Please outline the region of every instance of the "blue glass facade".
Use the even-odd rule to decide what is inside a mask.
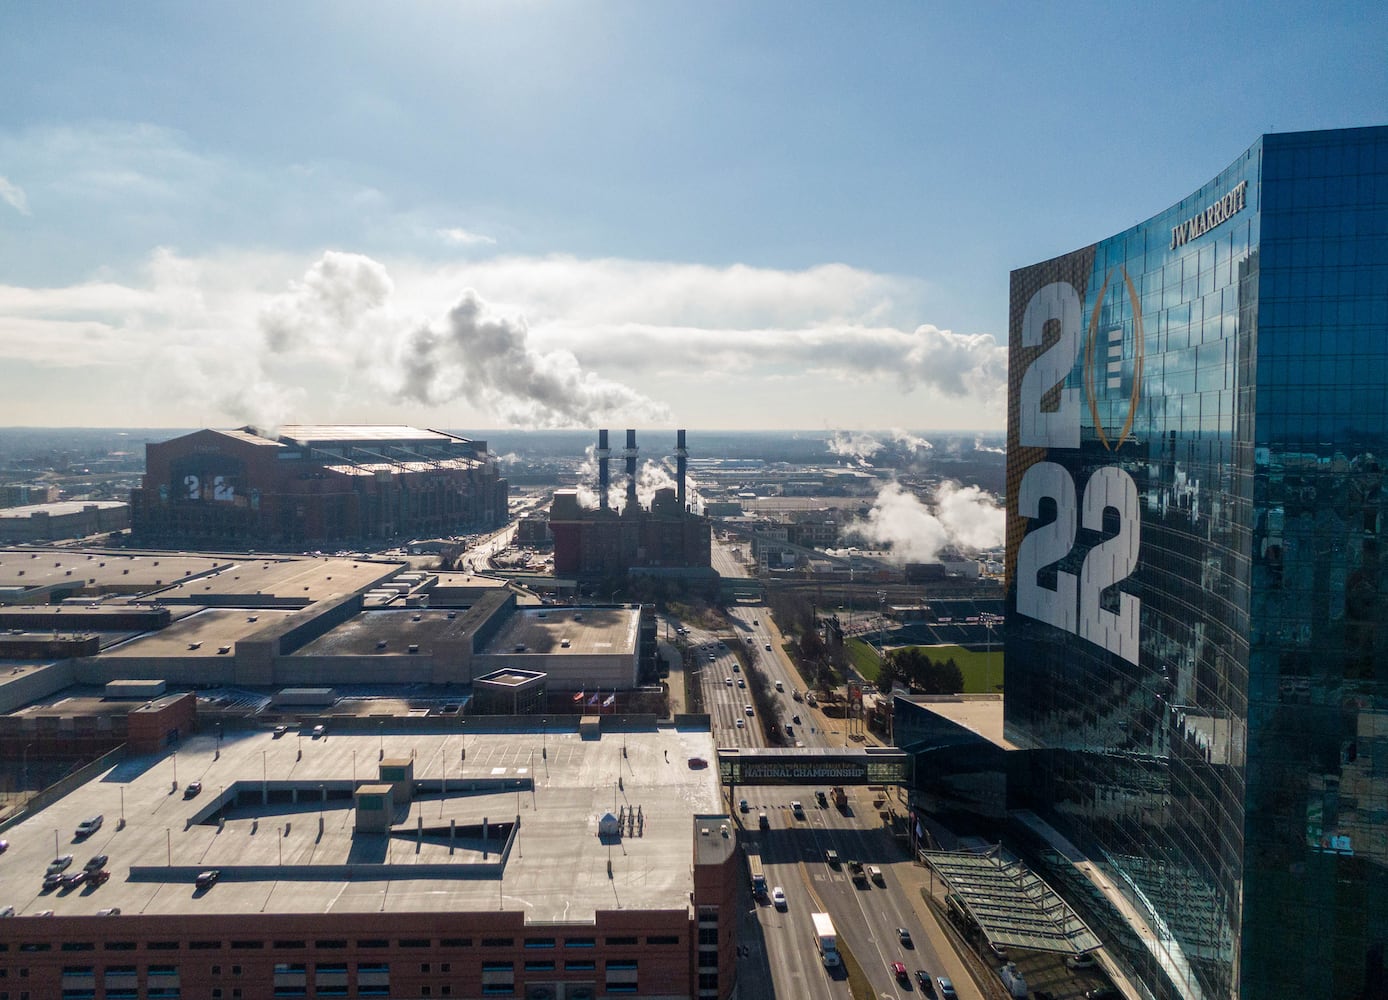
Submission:
[[[1388,579],[1378,540],[1385,523],[1381,463],[1388,460],[1388,127],[1265,136],[1210,182],[1159,216],[1098,244],[1013,273],[1010,318],[1006,736],[1025,749],[1011,803],[1036,809],[1089,850],[1127,897],[1117,909],[1095,899],[1089,916],[1157,997],[1378,997],[1388,930]],[[1116,915],[1125,908],[1143,919],[1141,932]]]

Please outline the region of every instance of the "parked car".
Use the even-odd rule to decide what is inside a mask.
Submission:
[[[101,869],[105,867],[109,859],[108,855],[100,854],[89,859],[83,867],[88,871],[93,871]]]
[[[63,872],[50,872],[45,875],[43,881],[42,886],[44,891],[50,891],[57,888],[62,885],[64,877]]]
[[[16,912],[14,905],[7,905],[0,908],[0,918],[15,916]]]
[[[195,879],[195,886],[199,889],[208,889],[214,885],[218,880],[220,876],[220,870],[216,869],[204,871],[198,874]]]
[[[109,870],[102,869],[91,872],[88,879],[89,883],[94,886],[103,884],[110,879],[111,875]]]
[[[289,727],[286,725],[278,725],[274,727],[273,734],[273,739],[279,739],[288,732]]]
[[[75,831],[75,838],[82,839],[94,834],[101,826],[104,818],[101,814],[97,814],[81,821],[78,825]]]
[[[739,808],[742,813],[749,813],[749,806],[748,799],[742,798],[739,803]]]
[[[85,870],[80,870],[69,874],[65,875],[63,879],[63,888],[70,890],[77,887],[86,882],[90,873]]]
[[[827,807],[827,797],[825,792],[823,790],[815,792],[817,804],[822,807]]]
[[[119,907],[110,907],[108,908],[103,908],[98,910],[96,915],[101,916],[113,916],[120,915],[121,911]]]
[[[325,726],[326,725],[320,724],[314,726],[311,733],[312,739],[318,739],[324,736],[326,731]]]
[[[773,890],[771,896],[773,904],[777,909],[785,910],[787,907],[787,900],[783,887],[777,885]]]
[[[65,854],[54,858],[49,864],[47,868],[47,874],[64,872],[73,862],[73,856],[70,854]]]
[[[202,789],[202,782],[195,780],[190,782],[184,788],[184,799],[190,799],[198,795]]]
[[[1095,956],[1092,953],[1086,952],[1066,957],[1066,966],[1074,970],[1082,970],[1094,968],[1097,964]]]
[[[801,802],[797,800],[793,800],[791,803],[791,808],[794,815],[798,818],[804,818],[804,810]]]

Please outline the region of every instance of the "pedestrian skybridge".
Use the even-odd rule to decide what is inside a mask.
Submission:
[[[842,786],[865,785],[910,785],[912,755],[895,747],[868,747],[859,749],[837,748],[722,748],[717,751],[721,783],[726,786],[824,784]]]

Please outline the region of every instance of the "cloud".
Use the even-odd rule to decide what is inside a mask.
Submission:
[[[457,227],[436,229],[436,234],[447,243],[466,246],[479,245],[496,245],[496,240],[489,236],[473,232]]]
[[[334,338],[358,327],[368,315],[383,308],[395,287],[384,267],[367,256],[328,250],[309,270],[301,281],[291,282],[289,291],[273,300],[261,313],[260,324],[268,348],[273,352],[281,352],[308,343],[321,344],[324,338]]]
[[[1005,515],[991,494],[976,487],[961,487],[951,482],[942,483],[935,491],[928,505],[895,481],[884,484],[866,517],[847,526],[845,532],[855,534],[870,543],[888,548],[897,562],[935,562],[944,549],[951,547],[972,553],[1000,546],[1004,541]]]
[[[4,176],[0,174],[0,200],[8,204],[21,215],[27,216],[31,214],[26,193],[22,188],[10,181]]]
[[[120,384],[133,380],[189,383],[200,402],[194,407],[182,392],[152,389],[171,426],[209,423],[263,401],[272,417],[289,407],[300,420],[435,422],[442,426],[702,425],[789,426],[823,423],[840,397],[854,415],[906,417],[902,400],[919,387],[922,413],[949,398],[984,426],[989,405],[1000,411],[1005,352],[989,335],[959,335],[927,325],[894,325],[913,294],[911,282],[836,265],[797,271],[563,257],[502,257],[476,261],[388,259],[333,248],[310,257],[245,250],[190,255],[161,247],[136,272],[54,287],[0,286],[0,356],[55,368],[106,366],[108,374],[81,393],[98,415],[121,402]],[[924,440],[895,430],[861,438],[900,450],[925,448]],[[205,393],[202,378],[242,381],[247,393]],[[181,348],[179,366],[168,364],[168,352]]]
[[[830,453],[838,456],[865,460],[870,458],[882,449],[883,445],[877,438],[870,434],[861,432],[840,432],[834,433],[827,442],[827,447]]]

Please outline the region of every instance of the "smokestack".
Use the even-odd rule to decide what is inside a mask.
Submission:
[[[600,429],[596,454],[598,461],[599,475],[598,492],[599,490],[600,509],[604,510],[608,508],[609,473],[609,462],[610,450],[608,444],[608,433],[607,429]]]
[[[687,510],[686,499],[686,477],[688,452],[686,446],[686,433],[685,429],[678,429],[677,434],[676,459],[677,463],[677,498],[681,510]]]
[[[626,429],[626,447],[624,453],[626,461],[627,491],[627,508],[633,512],[638,508],[637,494],[636,469],[637,456],[636,435],[635,429]]]

